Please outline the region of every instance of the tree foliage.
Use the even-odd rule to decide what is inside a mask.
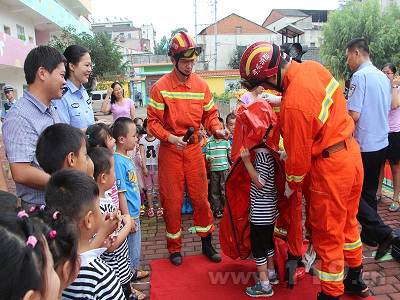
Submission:
[[[233,51],[232,55],[228,64],[229,67],[233,69],[239,69],[240,64],[240,60],[246,48],[245,46],[237,46],[235,50]]]
[[[321,46],[321,57],[324,64],[327,65],[337,78],[346,78],[349,72],[346,65],[345,50],[347,44],[351,39],[361,37],[365,38],[369,44],[371,59],[374,64],[379,68],[389,61],[397,65],[400,63],[400,8],[394,4],[389,6],[383,11],[378,1],[374,0],[358,1],[346,1],[346,3],[341,9],[331,13],[327,23],[323,29],[323,40]]]
[[[93,35],[86,33],[81,33],[77,34],[75,29],[71,27],[66,27],[59,36],[53,36],[49,42],[49,45],[56,48],[62,53],[69,45],[76,44],[84,47],[90,50],[90,53],[93,64],[92,78],[103,79],[110,76],[125,75],[127,68],[127,63],[124,59],[122,54],[120,51],[120,46],[114,41],[111,38],[107,33],[96,33]]]
[[[168,38],[164,35],[160,41],[161,42],[156,43],[155,47],[154,48],[154,54],[159,55],[167,55],[168,53],[168,49],[171,38],[177,33],[181,31],[188,32],[188,30],[187,29],[183,27],[180,27],[173,30],[171,30],[171,34],[169,38]]]

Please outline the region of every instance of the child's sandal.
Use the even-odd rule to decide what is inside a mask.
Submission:
[[[149,218],[154,217],[155,213],[154,214],[154,209],[153,208],[149,208],[147,212],[147,215]]]
[[[160,206],[157,210],[156,215],[157,213],[157,217],[159,217],[163,216],[163,208],[161,207]]]

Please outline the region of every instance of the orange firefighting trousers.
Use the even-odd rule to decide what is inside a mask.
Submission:
[[[181,209],[183,201],[184,186],[185,182],[193,207],[193,226],[188,229],[192,233],[196,233],[201,237],[205,237],[214,230],[213,218],[208,199],[208,189],[205,164],[199,144],[190,144],[183,150],[179,150],[172,144],[162,143],[159,150],[159,179],[161,203],[164,211],[164,218],[166,225],[166,230],[167,246],[169,253],[180,252],[182,246]]]
[[[313,245],[318,256],[321,260],[321,265],[318,270],[322,291],[326,294],[339,297],[344,291],[343,281],[344,261],[352,268],[362,265],[362,245],[359,234],[358,223],[356,217],[362,187],[363,175],[363,170],[359,146],[352,137],[346,141],[346,148],[332,154],[327,159],[321,156],[313,158],[310,174],[309,199],[309,221],[311,228]]]

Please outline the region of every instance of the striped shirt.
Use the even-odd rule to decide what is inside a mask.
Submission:
[[[36,158],[36,145],[40,134],[48,127],[56,123],[60,123],[61,121],[57,113],[52,105],[47,106],[27,91],[24,91],[22,98],[15,103],[7,113],[2,129],[3,137],[7,158],[10,163],[29,163],[36,168],[41,169]],[[44,190],[38,190],[16,182],[16,194],[26,203],[37,205],[41,205],[45,204],[44,195]]]
[[[72,284],[63,291],[62,295],[62,299],[69,299],[76,300],[81,299],[92,300],[125,300],[125,298],[120,282],[112,268],[111,268],[98,256],[107,249],[103,248],[100,248],[85,252],[80,254],[81,264],[79,275]]]
[[[210,167],[210,171],[219,171],[228,170],[230,166],[229,164],[228,157],[230,157],[230,153],[231,149],[229,142],[225,140],[215,139],[212,135],[209,139],[206,146],[206,158],[209,162]]]
[[[274,159],[267,149],[263,148],[255,149],[256,153],[254,163],[254,167],[259,175],[259,180],[264,186],[259,190],[254,183],[251,183],[250,194],[250,220],[253,224],[260,225],[269,225],[274,224],[278,215],[277,204],[277,191],[275,183],[275,164]]]
[[[111,267],[112,267],[116,274],[119,278],[122,286],[127,283],[132,279],[133,274],[130,268],[130,261],[128,253],[128,244],[126,238],[121,245],[115,250],[111,252],[106,252],[102,253],[100,257]],[[111,198],[109,196],[104,198],[100,198],[100,209],[102,213],[109,213],[114,212],[116,208]],[[122,223],[121,226],[118,230],[121,230],[123,227]]]

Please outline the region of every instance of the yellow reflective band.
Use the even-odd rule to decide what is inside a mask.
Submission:
[[[344,272],[343,271],[339,273],[331,273],[325,272],[318,270],[316,270],[318,274],[320,280],[323,281],[331,281],[338,282],[343,281],[344,276]]]
[[[166,237],[170,239],[176,239],[180,238],[180,237],[182,233],[182,232],[180,229],[177,233],[173,234],[169,233],[166,231]]]
[[[267,47],[263,46],[265,47],[260,47],[253,50],[253,51],[249,56],[246,63],[246,67],[245,69],[247,77],[250,73],[250,66],[253,59],[255,55],[256,55],[261,52],[266,52],[270,51],[270,47]]]
[[[177,34],[176,36],[175,34],[175,37],[177,40],[180,46],[180,47],[184,47],[185,45],[185,43],[180,35],[181,34]]]
[[[289,182],[299,182],[303,181],[303,180],[305,176],[306,175],[298,176],[294,175],[290,175],[286,174],[286,180]]]
[[[214,102],[213,99],[211,99],[208,104],[203,106],[204,111],[208,111],[214,106]]]
[[[191,227],[187,230],[191,233],[194,234],[198,232],[203,232],[203,233],[207,232],[211,229],[213,225],[211,224],[206,227],[194,226]]]
[[[274,230],[274,232],[282,236],[287,236],[287,230],[283,229],[284,228],[275,227]]]
[[[200,93],[184,92],[176,92],[164,91],[160,91],[161,95],[166,98],[183,99],[187,99],[204,100],[204,93]]]
[[[156,102],[155,100],[151,99],[150,100],[148,104],[150,106],[158,110],[164,110],[165,108],[165,104]]]
[[[322,106],[318,119],[324,124],[327,120],[329,116],[329,109],[330,107],[333,103],[332,96],[336,90],[339,86],[339,83],[334,79],[336,78],[332,78],[325,90],[326,90],[326,94],[324,99],[322,102],[321,106]]]
[[[356,249],[362,246],[362,243],[360,238],[354,242],[350,243],[345,243],[343,249],[346,251],[348,251]]]

